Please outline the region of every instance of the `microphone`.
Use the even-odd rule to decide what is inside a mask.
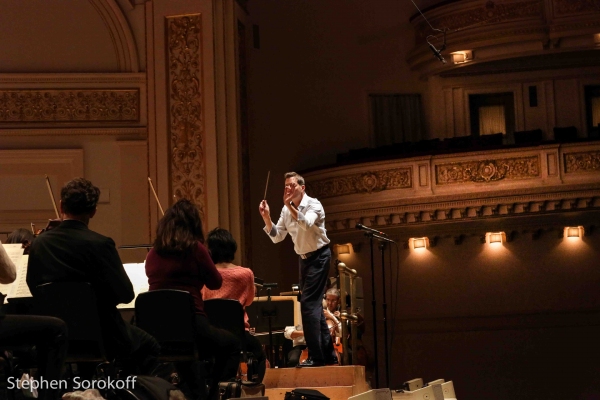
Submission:
[[[429,46],[434,54],[442,63],[446,64],[446,61],[439,50],[437,50],[431,43],[427,43],[429,44]]]
[[[386,233],[376,230],[359,223],[357,223],[355,227],[357,229],[365,230],[379,235],[388,236]]]

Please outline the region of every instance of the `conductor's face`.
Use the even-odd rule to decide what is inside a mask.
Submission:
[[[285,180],[284,198],[289,199],[295,203],[299,203],[299,202],[304,194],[305,189],[305,185],[298,185],[296,177],[290,177]]]

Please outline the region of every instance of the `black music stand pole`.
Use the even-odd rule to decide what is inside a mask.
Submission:
[[[277,283],[267,283],[262,286],[267,288],[267,301],[265,306],[263,309],[263,317],[266,317],[268,319],[269,341],[269,352],[268,357],[271,368],[274,368],[274,358],[273,360],[274,353],[273,346],[272,323],[272,317],[277,317],[277,311],[274,305],[271,309],[272,304],[271,297],[271,290],[273,287],[277,287]]]
[[[385,387],[389,387],[389,363],[388,340],[387,313],[386,293],[385,288],[386,284],[384,254],[385,246],[385,242],[379,242],[379,248],[381,253],[382,273],[382,281],[383,309],[384,336],[384,346],[386,383]]]
[[[373,332],[374,363],[375,383],[373,388],[378,388],[379,381],[378,364],[377,330],[376,311],[375,282],[374,258],[373,243],[373,233],[366,233],[365,235],[369,237],[370,243],[370,252],[372,287],[372,292]]]

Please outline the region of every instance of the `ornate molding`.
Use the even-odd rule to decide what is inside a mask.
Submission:
[[[138,122],[140,109],[140,94],[138,89],[93,90],[85,89],[74,90],[60,89],[52,90],[0,90],[0,122],[97,122]]]
[[[409,166],[391,169],[375,171],[370,171],[339,177],[323,179],[307,183],[307,189],[311,196],[319,198],[325,198],[358,193],[372,193],[386,190],[412,188],[412,170]]]
[[[554,9],[557,15],[563,15],[583,13],[600,13],[600,1],[596,0],[553,0],[554,5]]]
[[[540,1],[526,1],[502,4],[497,4],[492,1],[487,1],[484,5],[474,9],[447,14],[432,18],[430,16],[430,21],[433,26],[446,28],[451,31],[462,30],[474,26],[479,26],[485,24],[492,24],[506,22],[515,19],[527,17],[541,17],[542,13],[542,6]],[[422,20],[415,25],[416,34],[415,37],[416,44],[422,43],[428,35],[432,34],[431,28],[426,21]]]
[[[191,14],[182,16],[166,17],[166,37],[168,66],[167,77],[169,94],[168,101],[168,108],[169,112],[168,123],[171,156],[170,165],[171,192],[178,198],[186,198],[195,203],[203,217],[205,217],[206,195],[205,137],[204,126],[204,117],[202,84],[202,23],[200,14]]]
[[[76,136],[80,135],[93,136],[109,136],[122,137],[147,138],[147,128],[143,127],[119,128],[75,128],[69,127],[67,128],[47,128],[31,129],[27,128],[21,129],[0,129],[0,136]]]
[[[588,152],[568,153],[564,154],[565,173],[576,173],[596,171],[600,171],[600,151],[595,151],[593,152]]]
[[[538,155],[530,157],[525,157],[478,161],[478,160],[454,163],[435,165],[436,177],[436,184],[441,185],[461,183],[484,183],[502,180],[535,178],[540,176],[540,163]]]

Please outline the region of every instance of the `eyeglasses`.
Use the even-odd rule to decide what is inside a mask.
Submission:
[[[283,187],[288,188],[289,188],[293,189],[299,185],[296,183],[290,183],[292,184],[287,184]]]

